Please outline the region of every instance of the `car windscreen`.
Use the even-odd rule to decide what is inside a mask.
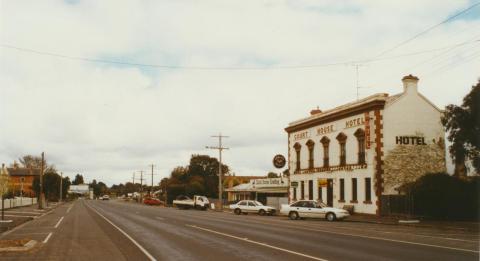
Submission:
[[[258,206],[263,206],[263,204],[262,203],[258,201],[254,201],[254,203]]]

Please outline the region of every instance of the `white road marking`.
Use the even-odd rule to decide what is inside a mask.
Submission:
[[[47,243],[50,238],[52,234],[52,233],[51,231],[43,241],[43,243]]]
[[[58,227],[64,218],[63,216],[62,216],[59,221],[58,221],[54,227],[54,228],[58,228]]]
[[[233,235],[228,234],[205,228],[187,224],[186,226],[201,230],[220,235],[251,243],[254,244],[266,247],[285,252],[296,255],[304,257],[315,260],[323,261],[327,261],[328,260],[324,259],[297,252],[290,250],[274,246],[268,244],[255,241],[251,240],[247,238],[238,237]]]
[[[157,216],[156,219],[164,221],[162,220],[165,220],[165,218]]]
[[[479,251],[467,249],[450,247],[437,245],[423,243],[411,242],[412,241],[399,240],[384,238],[371,236],[361,235],[352,234],[348,233],[338,232],[327,230],[312,228],[308,228],[300,226],[290,226],[282,225],[285,227],[300,229],[311,231],[323,232],[333,234],[343,235],[348,236],[364,238],[379,240],[393,242],[408,244],[418,245],[431,247],[447,249],[461,251],[477,253],[479,253]],[[260,222],[258,223],[262,223],[264,222]]]
[[[35,216],[21,215],[14,215],[4,214],[4,216],[15,217],[26,217],[35,218],[39,216]]]
[[[156,261],[156,259],[146,250],[136,241],[124,231],[103,215],[100,213],[94,208],[90,206],[89,207],[87,203],[86,205],[95,212],[101,217],[109,223],[118,230],[124,235],[140,249],[151,261]]]
[[[36,212],[20,211],[5,210],[5,213],[20,213],[31,214],[40,215],[41,213]]]
[[[74,203],[67,209],[66,213],[69,213],[72,208],[74,204]]]

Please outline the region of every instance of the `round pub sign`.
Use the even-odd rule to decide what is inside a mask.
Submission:
[[[276,168],[280,168],[279,169],[284,167],[286,163],[286,160],[284,156],[280,154],[278,154],[274,156],[273,160],[273,164]]]

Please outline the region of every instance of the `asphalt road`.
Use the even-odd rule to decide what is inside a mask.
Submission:
[[[275,217],[251,215],[236,215],[211,211],[179,210],[173,208],[153,207],[120,201],[89,201],[79,200],[73,204],[66,204],[58,208],[51,214],[33,221],[29,224],[10,233],[5,238],[33,237],[38,234],[37,240],[43,242],[52,233],[46,242],[38,245],[34,250],[27,253],[0,253],[0,259],[13,260],[193,260],[479,260],[479,233],[455,229],[424,228],[401,226],[343,222],[329,222],[318,220],[308,220],[292,221],[284,217]]]

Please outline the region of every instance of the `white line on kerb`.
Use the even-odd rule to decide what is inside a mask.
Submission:
[[[61,221],[65,218],[62,216],[59,221],[58,221],[54,227],[55,228],[56,228],[60,225]]]
[[[115,224],[100,213],[94,208],[90,206],[89,207],[87,203],[86,205],[109,223],[118,230],[124,235],[140,249],[151,261],[156,261],[156,259],[146,250],[130,236],[127,233],[117,226]]]
[[[247,238],[238,237],[233,235],[228,234],[205,228],[187,224],[186,226],[205,231],[212,233],[221,235],[227,237],[233,238],[239,240],[255,244],[274,249],[285,252],[304,257],[309,258],[315,260],[324,261],[328,261],[328,260],[308,255],[290,250],[274,246],[268,244],[255,241],[251,240]]]
[[[51,231],[43,241],[43,243],[47,243],[50,238],[52,234],[52,233]]]

